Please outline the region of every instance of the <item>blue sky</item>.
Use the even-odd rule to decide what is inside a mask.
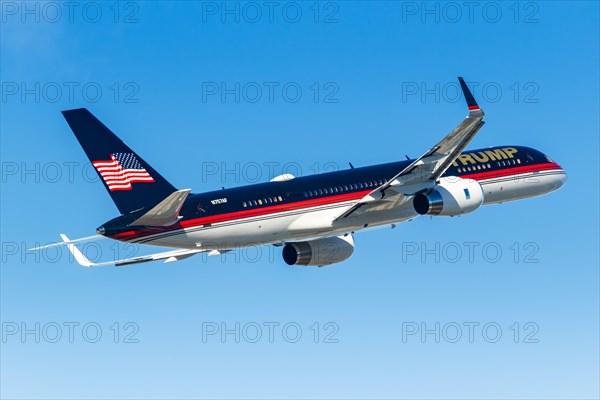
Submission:
[[[179,2],[33,3],[2,2],[1,67],[2,250],[1,285],[1,397],[6,398],[312,398],[599,398],[598,152],[599,144],[599,10],[597,2],[480,3],[471,10],[463,3],[379,2],[279,3],[271,9],[264,3]],[[59,111],[86,106],[177,187],[201,191],[265,181],[282,172],[309,174],[320,171],[381,163],[421,154],[462,120],[467,109],[456,93],[456,76],[464,76],[486,113],[487,123],[469,147],[515,144],[537,147],[564,167],[570,178],[561,190],[543,197],[483,208],[462,218],[422,218],[396,227],[356,234],[356,253],[347,262],[324,269],[287,267],[274,247],[213,258],[198,256],[173,264],[154,263],[127,268],[83,269],[64,252],[26,253],[28,247],[57,240],[61,231],[75,238],[93,234],[95,227],[116,215],[117,209],[86,166],[87,160]],[[102,259],[149,250],[104,243],[86,246],[87,254]]]

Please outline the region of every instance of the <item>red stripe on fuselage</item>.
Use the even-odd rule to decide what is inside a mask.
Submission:
[[[313,199],[299,201],[291,203],[285,203],[269,206],[253,206],[249,209],[245,210],[193,219],[185,220],[171,226],[158,228],[147,228],[122,232],[109,237],[120,240],[127,239],[131,239],[143,236],[167,232],[184,228],[188,228],[222,222],[257,216],[272,214],[280,212],[289,211],[318,206],[332,204],[359,199],[376,189],[374,188],[369,190],[335,195]]]
[[[553,163],[548,163],[529,165],[521,165],[494,171],[472,172],[474,173],[469,172],[459,175],[460,178],[467,179],[481,180],[504,177],[512,175],[517,175],[525,173],[538,172],[549,170],[562,169],[558,164],[551,162]]]

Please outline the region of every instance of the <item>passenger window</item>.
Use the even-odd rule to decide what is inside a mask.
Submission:
[[[247,205],[246,202],[243,202],[243,206],[244,208],[248,206]]]
[[[272,198],[267,198],[268,203],[271,204],[272,204],[273,200],[272,202]]]
[[[278,196],[278,199],[280,202],[283,201],[282,197],[280,196]]]
[[[258,199],[258,204],[260,205],[264,204],[263,203],[261,199]]]

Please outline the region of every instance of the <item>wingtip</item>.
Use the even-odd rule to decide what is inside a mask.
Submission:
[[[459,76],[458,79],[464,96],[467,103],[468,108],[470,112],[482,112],[482,111],[471,92],[463,78],[463,77]]]
[[[63,241],[75,259],[81,266],[85,267],[89,267],[94,266],[94,263],[87,259],[79,249],[69,239],[65,234],[61,233],[60,236]]]
[[[63,110],[62,109],[61,114],[66,117],[70,114],[84,112],[89,112],[89,110],[87,108],[83,107],[79,108]]]

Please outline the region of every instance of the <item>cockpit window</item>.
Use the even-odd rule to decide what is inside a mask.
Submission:
[[[554,163],[554,162],[550,157],[546,155],[547,156],[545,156],[548,162],[550,163]]]

